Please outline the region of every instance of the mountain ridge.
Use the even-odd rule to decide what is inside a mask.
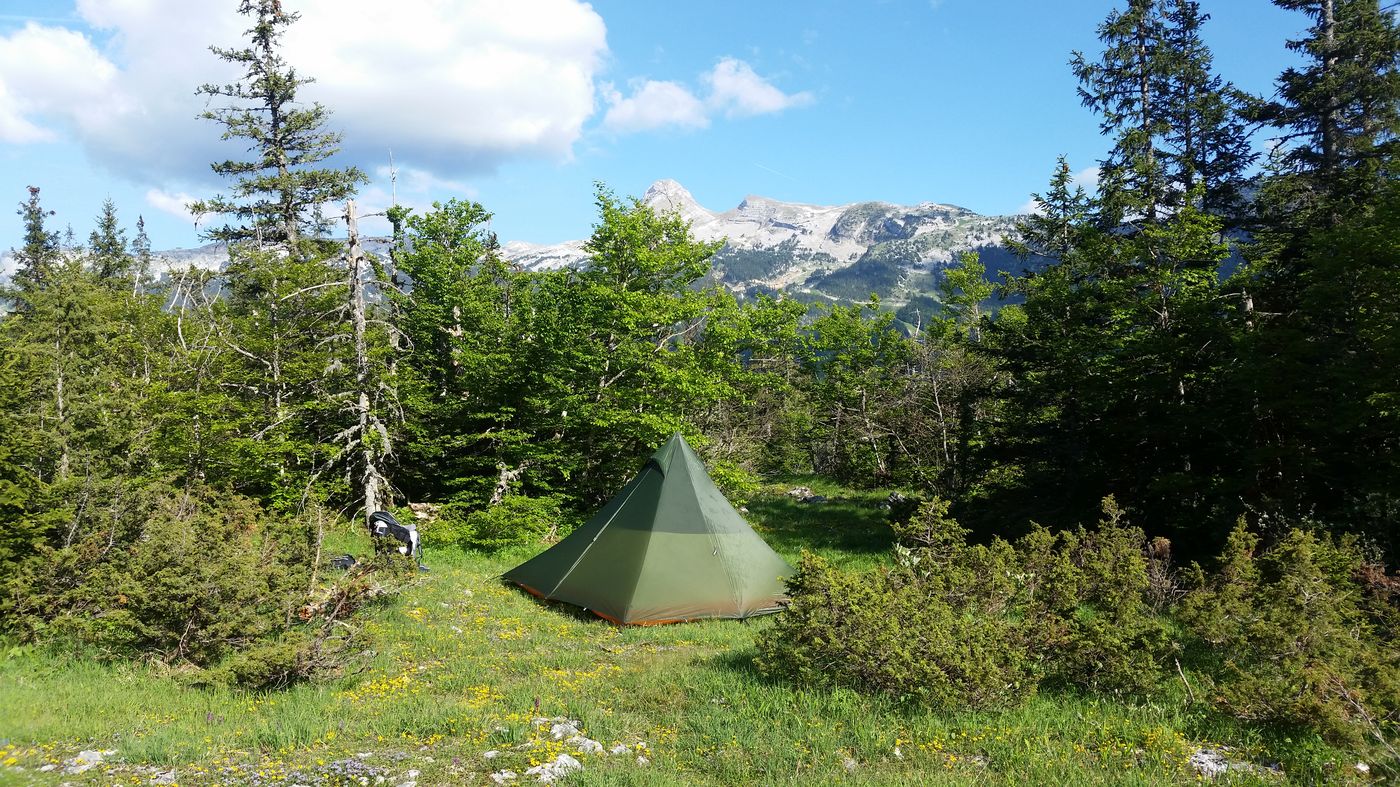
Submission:
[[[735,207],[720,212],[704,207],[678,180],[662,179],[651,184],[640,200],[658,212],[677,213],[691,224],[692,235],[701,241],[725,241],[715,256],[710,279],[741,295],[782,292],[814,301],[865,301],[872,293],[895,306],[935,300],[941,270],[967,251],[979,251],[989,272],[1021,270],[1022,264],[1007,248],[1007,238],[1014,233],[1014,216],[986,216],[957,205],[929,201],[910,206],[881,201],[826,205],[783,201],[755,194],[746,195]],[[547,270],[587,264],[586,239],[553,244],[510,241],[502,245],[502,256],[527,270]],[[154,253],[165,268],[195,267],[219,271],[227,261],[227,252],[222,243],[190,248],[177,248]],[[388,238],[366,238],[365,246],[371,253],[387,253]],[[0,254],[0,280],[6,279],[13,262],[10,253]]]
[[[669,178],[652,183],[640,200],[657,211],[676,213],[691,223],[692,234],[700,241],[725,241],[715,258],[715,278],[738,293],[780,291],[828,300],[863,300],[873,293],[899,304],[935,292],[939,272],[965,251],[977,251],[1019,269],[1005,242],[1014,232],[1014,216],[983,216],[960,206],[928,201],[910,207],[877,200],[830,206],[784,201],[748,194],[735,208],[716,212],[701,205],[682,184]],[[587,259],[582,239],[558,244],[533,244],[514,240],[502,246],[503,255],[527,269],[538,270],[583,264]]]

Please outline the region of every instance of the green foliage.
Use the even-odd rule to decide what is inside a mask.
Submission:
[[[6,589],[6,609],[24,638],[66,642],[93,648],[108,656],[147,654],[168,662],[207,665],[286,626],[308,590],[311,535],[294,522],[269,520],[251,500],[203,489],[176,491],[156,486],[130,494],[123,508],[76,522],[70,544],[43,548],[37,557],[26,562]]]
[[[15,269],[14,282],[21,291],[40,289],[46,285],[53,268],[59,263],[61,257],[58,233],[47,229],[46,219],[55,213],[50,210],[44,210],[40,204],[40,187],[29,186],[29,199],[21,204],[17,213],[21,218],[24,228],[24,244],[14,251]]]
[[[228,160],[211,165],[216,174],[234,179],[233,193],[195,202],[190,207],[194,214],[223,214],[243,223],[217,226],[205,232],[208,238],[225,241],[280,245],[295,256],[303,253],[298,239],[322,235],[328,224],[321,212],[322,206],[346,200],[366,178],[357,168],[311,168],[337,152],[341,135],[324,129],[329,112],[317,102],[308,108],[297,105],[297,90],[314,80],[299,76],[283,59],[279,50],[284,29],[299,18],[299,13],[283,11],[279,0],[241,0],[238,11],[252,19],[253,26],[245,32],[249,43],[244,49],[213,47],[214,53],[222,60],[244,68],[240,81],[229,85],[204,84],[197,92],[206,96],[233,100],[236,104],[206,110],[201,116],[224,126],[223,139],[247,139],[254,157],[247,161]]]
[[[1221,421],[1240,401],[1225,395],[1231,364],[1231,327],[1222,314],[1218,270],[1229,251],[1221,241],[1221,220],[1189,206],[1133,234],[1103,233],[1082,226],[1060,260],[1041,271],[1011,280],[1008,291],[1024,299],[1024,305],[988,326],[983,350],[1002,372],[990,411],[999,415],[981,458],[993,471],[984,511],[997,521],[1034,519],[1066,526],[1089,519],[1103,490],[1113,490],[1155,532],[1210,549],[1219,537],[1202,537],[1220,511],[1238,506],[1240,479],[1234,477],[1240,448]]]
[[[469,532],[464,545],[494,549],[516,544],[537,543],[543,539],[563,537],[571,530],[561,511],[561,496],[528,497],[519,495],[508,495],[499,504],[470,513],[465,520]]]
[[[1354,745],[1374,736],[1392,735],[1400,725],[1400,645],[1395,638],[1393,596],[1383,575],[1370,568],[1371,588],[1363,583],[1369,567],[1354,544],[1304,530],[1291,530],[1276,544],[1261,552],[1258,538],[1246,530],[1242,521],[1231,534],[1217,574],[1183,601],[1183,618],[1207,645],[1213,660],[1211,702],[1223,711],[1245,721],[1282,724],[1318,730],[1332,739]]]
[[[1038,257],[1050,259],[1060,259],[1078,246],[1092,216],[1093,202],[1081,185],[1074,184],[1074,177],[1066,157],[1062,155],[1058,160],[1046,192],[1031,195],[1037,209],[1016,223],[1017,236],[1011,243],[1012,250],[1023,257]]]
[[[889,298],[904,278],[904,269],[910,260],[873,255],[868,253],[854,263],[827,274],[810,277],[805,284],[837,298],[855,301],[867,299],[872,296]]]
[[[1123,513],[1111,496],[1103,501],[1104,517],[1094,531],[1080,530],[1072,536],[1065,534],[1053,552],[1036,555],[1035,550],[1044,547],[1045,535],[1032,534],[1020,543],[1018,553],[1044,578],[1039,597],[1029,603],[1025,614],[1039,630],[1037,645],[1051,681],[1106,693],[1144,696],[1156,688],[1167,673],[1166,665],[1174,649],[1166,621],[1153,611],[1148,599],[1151,583],[1148,560],[1149,544],[1141,529],[1124,524]]]
[[[977,342],[983,316],[983,304],[994,294],[994,288],[986,278],[986,270],[977,252],[968,252],[960,256],[957,264],[946,269],[940,288],[948,317],[958,326],[967,330],[969,340]]]
[[[893,328],[893,314],[880,311],[878,299],[864,305],[832,306],[812,321],[798,351],[813,414],[812,430],[807,438],[815,471],[847,483],[871,485],[889,480],[892,474],[891,459],[897,443],[897,427],[890,415],[904,391],[906,379],[903,373],[912,357],[914,346]]]
[[[1312,23],[1304,37],[1287,42],[1288,48],[1301,56],[1301,62],[1287,69],[1275,80],[1279,90],[1269,99],[1253,101],[1252,118],[1270,124],[1280,132],[1279,145],[1259,204],[1268,230],[1283,230],[1285,237],[1272,239],[1287,245],[1289,235],[1300,237],[1319,227],[1331,227],[1358,208],[1362,209],[1394,178],[1394,155],[1400,143],[1400,29],[1393,14],[1374,0],[1275,0],[1275,6],[1304,13]]]
[[[846,572],[807,555],[789,589],[793,601],[788,612],[760,642],[761,665],[766,672],[804,683],[835,684],[916,700],[937,707],[1013,705],[1026,701],[1039,685],[1076,686],[1095,693],[1147,695],[1160,684],[1171,649],[1166,622],[1146,603],[1149,580],[1147,545],[1141,530],[1123,524],[1122,513],[1110,499],[1104,501],[1105,518],[1096,530],[1057,536],[1038,528],[1014,546],[1001,539],[972,546],[965,541],[968,531],[949,516],[949,502],[937,498],[923,503],[908,521],[896,524],[895,570]]]
[[[576,520],[564,511],[563,504],[567,498],[561,495],[549,495],[538,497],[509,494],[493,505],[476,503],[470,500],[454,501],[438,506],[432,519],[420,530],[427,546],[447,545],[491,551],[514,545],[537,544],[542,540],[552,541],[567,535],[572,529]]]
[[[405,221],[410,248],[398,262],[414,282],[413,295],[402,302],[403,323],[413,350],[405,371],[404,390],[410,425],[404,464],[410,466],[412,494],[482,506],[501,489],[582,509],[594,507],[636,470],[635,461],[678,430],[698,438],[694,425],[733,397],[743,352],[756,345],[745,326],[767,307],[756,305],[740,309],[726,292],[692,288],[706,274],[715,245],[695,242],[679,215],[659,215],[638,200],[623,201],[601,188],[597,194],[600,222],[587,246],[592,262],[581,271],[523,272],[502,261],[481,225],[489,215],[476,204],[452,202]]]
[[[88,251],[99,280],[115,284],[120,279],[124,280],[132,275],[135,261],[130,255],[126,236],[118,221],[116,206],[110,199],[105,200],[95,228],[89,238]]]
[[[27,505],[35,485],[33,477],[20,466],[17,460],[17,450],[22,443],[12,415],[20,399],[20,380],[17,373],[18,356],[6,352],[0,359],[0,520],[9,524],[0,530],[0,582],[4,581],[12,567],[19,559],[28,555],[43,541],[47,529],[43,520],[26,516]],[[0,324],[0,336],[4,336],[4,326]]]
[[[765,672],[803,684],[840,685],[942,707],[1018,704],[1039,687],[1072,687],[1097,695],[1162,697],[1167,676],[1186,658],[1212,707],[1243,722],[1320,734],[1339,745],[1355,746],[1392,740],[1400,724],[1399,582],[1349,540],[1294,529],[1266,551],[1241,522],[1231,535],[1213,576],[1194,568],[1193,588],[1179,605],[1169,562],[1169,545],[1128,524],[1113,498],[1103,500],[1103,518],[1095,529],[1055,533],[1038,526],[1013,545],[996,538],[985,545],[968,545],[965,529],[949,516],[949,503],[937,498],[922,504],[908,521],[896,525],[895,567],[872,571],[843,570],[808,554],[790,588],[790,611],[760,639],[760,665]],[[1189,631],[1186,648],[1173,640]],[[985,649],[999,641],[999,654]]]
[[[760,480],[751,472],[733,461],[721,459],[707,463],[707,470],[711,479],[730,502],[737,507],[743,505],[757,493],[761,487]]]
[[[1400,377],[1400,305],[1392,295],[1400,284],[1400,186],[1382,188],[1373,205],[1350,213],[1334,228],[1315,231],[1296,241],[1299,248],[1262,259],[1237,285],[1258,293],[1258,311],[1277,312],[1280,316],[1256,319],[1257,329],[1244,332],[1236,342],[1243,366],[1233,396],[1258,401],[1242,474],[1257,481],[1260,509],[1294,520],[1304,513],[1339,530],[1360,533],[1380,544],[1393,564],[1400,553],[1400,530],[1395,527],[1400,497]]]
[[[305,662],[308,644],[304,635],[296,631],[274,639],[259,641],[225,659],[215,667],[199,674],[196,681],[199,685],[216,686],[230,686],[256,690],[281,689],[302,679],[306,674]]]
[[[908,572],[849,572],[838,569],[819,557],[805,552],[788,587],[793,601],[786,614],[759,639],[759,665],[765,672],[806,684],[850,687],[940,709],[1005,707],[1022,703],[1034,690],[1025,653],[1015,646],[1015,627],[1008,619],[971,614],[938,597],[921,594],[915,577]]]

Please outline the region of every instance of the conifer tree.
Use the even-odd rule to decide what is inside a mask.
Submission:
[[[989,334],[987,348],[1013,380],[1003,394],[1013,428],[992,450],[1004,456],[1006,476],[1019,478],[1004,500],[1018,515],[1083,518],[1105,491],[1117,494],[1159,527],[1200,528],[1221,502],[1218,477],[1229,465],[1229,449],[1221,439],[1220,384],[1230,324],[1220,304],[1219,269],[1228,252],[1222,241],[1225,225],[1238,206],[1249,145],[1229,100],[1231,88],[1211,72],[1211,58],[1198,33],[1206,18],[1192,0],[1130,0],[1126,9],[1111,13],[1099,30],[1106,49],[1095,63],[1078,53],[1073,60],[1084,104],[1097,112],[1114,147],[1103,162],[1097,199],[1069,189],[1070,169],[1062,159],[1036,214],[1021,221],[1020,253],[1052,258],[1052,264],[1009,281],[1008,290],[1024,299],[1023,306],[1005,311]],[[1043,489],[1059,489],[1057,505],[1045,506]]]
[[[1240,114],[1242,93],[1213,72],[1213,56],[1201,37],[1201,29],[1209,17],[1195,0],[1165,0],[1161,12],[1163,20],[1162,37],[1157,55],[1161,62],[1154,99],[1159,105],[1158,112],[1164,120],[1162,151],[1168,178],[1165,197],[1170,206],[1179,208],[1198,185],[1201,189],[1198,209],[1225,217],[1227,225],[1237,225],[1242,222],[1243,194],[1248,180],[1247,171],[1257,157]]]
[[[1036,206],[1035,211],[1016,221],[1016,236],[1010,243],[1011,249],[1023,258],[1035,256],[1055,260],[1061,259],[1079,245],[1080,239],[1093,215],[1094,203],[1082,186],[1073,184],[1073,173],[1063,154],[1058,160],[1048,188],[1043,194],[1033,194],[1032,199]]]
[[[1394,296],[1400,264],[1400,200],[1395,155],[1400,146],[1400,29],[1392,13],[1373,0],[1277,0],[1279,6],[1303,12],[1313,21],[1306,37],[1288,43],[1305,61],[1279,75],[1277,99],[1256,104],[1257,116],[1280,131],[1279,145],[1259,188],[1257,226],[1247,254],[1251,264],[1240,277],[1259,305],[1240,341],[1241,385],[1252,404],[1253,427],[1245,447],[1257,508],[1294,518],[1302,513],[1337,527],[1362,531],[1395,554],[1400,551],[1392,515],[1400,500],[1400,472],[1393,447],[1400,438],[1395,402],[1400,401],[1400,381],[1394,373],[1400,313]]]
[[[1080,52],[1073,53],[1070,66],[1080,82],[1079,94],[1084,105],[1101,116],[1100,132],[1113,138],[1113,147],[1101,166],[1104,223],[1112,227],[1125,220],[1156,223],[1166,195],[1164,164],[1157,151],[1157,138],[1167,130],[1160,103],[1154,100],[1164,65],[1158,56],[1164,25],[1154,0],[1130,0],[1126,9],[1112,11],[1098,30],[1105,48],[1098,62],[1091,62]]]
[[[298,91],[312,80],[298,74],[282,57],[281,36],[299,16],[283,9],[281,0],[241,0],[238,11],[252,20],[243,48],[211,47],[216,56],[243,69],[241,80],[227,85],[204,85],[197,92],[228,104],[208,110],[203,116],[224,126],[223,138],[247,142],[250,158],[213,163],[214,171],[234,181],[230,193],[192,204],[193,212],[223,214],[229,221],[206,232],[206,237],[230,243],[226,302],[219,304],[221,344],[241,361],[231,372],[233,389],[244,392],[228,415],[242,436],[255,489],[287,501],[302,500],[311,478],[319,478],[336,452],[330,445],[342,427],[339,401],[336,344],[345,334],[331,317],[346,301],[344,272],[336,268],[337,245],[324,239],[331,217],[365,178],[358,169],[321,167],[336,151],[341,135],[325,128],[329,112],[318,103],[307,107],[298,102]]]
[[[104,200],[102,211],[97,220],[97,226],[89,236],[89,253],[99,279],[109,283],[129,275],[132,264],[125,232],[119,225],[115,204],[109,198]]]
[[[280,40],[286,27],[296,21],[300,14],[284,11],[280,0],[241,0],[238,12],[253,19],[253,26],[247,30],[248,44],[242,48],[210,47],[219,58],[245,70],[239,82],[223,85],[205,84],[197,92],[213,99],[230,99],[233,104],[209,109],[201,116],[224,126],[223,139],[246,139],[252,159],[228,160],[211,165],[216,173],[235,180],[231,193],[196,202],[190,208],[197,214],[217,213],[232,217],[235,221],[206,231],[206,237],[227,242],[252,240],[262,244],[276,244],[295,252],[300,238],[320,236],[331,224],[320,208],[349,198],[366,178],[357,168],[315,168],[337,152],[341,134],[324,129],[329,112],[317,102],[306,108],[297,102],[297,91],[314,80],[299,75],[281,56]]]
[[[17,268],[13,281],[23,291],[39,289],[45,286],[61,260],[61,254],[58,232],[46,229],[46,219],[54,215],[54,211],[45,211],[40,204],[40,187],[28,186],[29,200],[21,203],[17,213],[22,218],[24,229],[24,245],[14,251]]]
[[[1375,195],[1387,179],[1394,179],[1393,160],[1400,137],[1400,30],[1392,11],[1382,9],[1378,0],[1274,0],[1278,7],[1304,12],[1313,22],[1305,38],[1288,41],[1288,48],[1306,58],[1303,65],[1286,69],[1277,80],[1279,98],[1256,104],[1256,118],[1280,130],[1280,151],[1266,197],[1266,225],[1307,226],[1319,210],[1321,222],[1330,227],[1338,224],[1351,206],[1361,205]]]
[[[138,296],[150,276],[153,259],[150,240],[145,228],[144,216],[138,215],[137,224],[137,232],[131,246],[132,265],[131,271],[133,294]]]

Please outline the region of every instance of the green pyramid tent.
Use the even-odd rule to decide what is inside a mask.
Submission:
[[[744,618],[777,611],[785,593],[783,580],[793,571],[749,526],[712,482],[698,457],[678,433],[650,458],[644,468],[587,523],[545,552],[506,573],[503,578],[538,596],[579,606],[615,623],[639,625],[686,621],[704,618]]]

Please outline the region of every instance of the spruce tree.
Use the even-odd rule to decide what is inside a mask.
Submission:
[[[97,226],[89,236],[89,254],[93,262],[96,273],[101,281],[110,283],[129,275],[132,262],[124,229],[120,228],[115,205],[109,197],[103,204],[102,211],[97,220]]]
[[[1101,116],[1100,131],[1113,139],[1113,146],[1101,167],[1104,222],[1110,227],[1127,220],[1156,223],[1165,198],[1164,164],[1156,147],[1158,137],[1166,131],[1160,103],[1154,100],[1164,64],[1158,56],[1164,27],[1154,0],[1129,0],[1127,9],[1112,11],[1098,30],[1105,48],[1098,62],[1091,62],[1080,52],[1073,53],[1070,66],[1080,82],[1079,94],[1084,105]]]
[[[1400,469],[1394,459],[1400,428],[1395,402],[1400,401],[1400,381],[1394,372],[1400,313],[1394,296],[1400,264],[1400,199],[1395,159],[1400,122],[1400,28],[1376,0],[1279,0],[1278,5],[1305,13],[1313,22],[1306,37],[1287,44],[1306,59],[1279,75],[1277,99],[1256,104],[1259,117],[1279,130],[1279,145],[1259,189],[1257,226],[1247,255],[1252,263],[1240,277],[1256,296],[1257,318],[1240,338],[1241,385],[1252,404],[1253,427],[1245,442],[1255,507],[1277,516],[1308,517],[1335,527],[1362,531],[1395,554],[1400,553],[1392,514],[1400,504]]]
[[[145,228],[144,216],[138,215],[136,235],[131,245],[132,266],[131,271],[133,294],[140,295],[143,287],[150,277],[153,259],[150,240]]]
[[[1213,72],[1213,56],[1201,37],[1201,29],[1209,17],[1194,0],[1166,0],[1161,11],[1163,20],[1162,39],[1157,56],[1161,62],[1154,99],[1164,123],[1162,154],[1167,172],[1166,200],[1171,207],[1179,208],[1198,185],[1201,189],[1198,209],[1224,217],[1228,226],[1241,224],[1244,194],[1248,182],[1247,171],[1257,157],[1240,113],[1242,93]]]
[[[1256,118],[1279,129],[1280,152],[1266,195],[1266,227],[1306,227],[1316,217],[1327,226],[1335,226],[1350,209],[1371,200],[1387,180],[1396,177],[1392,164],[1400,136],[1400,28],[1392,12],[1381,8],[1378,0],[1274,0],[1278,7],[1304,12],[1313,22],[1306,37],[1288,42],[1287,47],[1306,59],[1303,65],[1286,69],[1277,80],[1277,99],[1256,104]]]
[[[1237,207],[1249,143],[1229,101],[1230,87],[1212,73],[1210,54],[1198,35],[1206,18],[1191,0],[1131,0],[1125,9],[1112,12],[1099,29],[1106,48],[1095,62],[1078,53],[1073,60],[1084,104],[1099,114],[1101,130],[1112,140],[1095,201],[1069,188],[1070,168],[1061,160],[1045,196],[1036,198],[1041,213],[1022,220],[1018,252],[1054,259],[1050,265],[1011,280],[1007,288],[1025,302],[1000,316],[984,343],[1013,381],[1002,394],[1013,428],[990,449],[1001,455],[1003,477],[1019,479],[1004,490],[1002,514],[1072,522],[1088,516],[1103,493],[1111,492],[1143,512],[1144,520],[1196,536],[1222,503],[1218,478],[1230,466],[1219,423],[1220,375],[1228,367],[1229,323],[1221,305],[1219,271],[1228,251],[1222,241],[1226,218]],[[1057,489],[1056,504],[1046,505],[1044,489]]]
[[[216,174],[235,180],[231,193],[196,202],[190,208],[197,214],[223,214],[236,220],[206,231],[207,238],[228,242],[253,241],[266,245],[279,245],[296,254],[300,238],[320,236],[331,224],[321,211],[322,206],[349,198],[366,178],[358,168],[314,167],[337,152],[341,134],[325,129],[329,112],[317,102],[306,108],[297,102],[298,90],[314,80],[300,76],[281,56],[280,47],[283,31],[300,17],[283,9],[280,0],[241,0],[238,12],[253,19],[254,25],[246,31],[248,45],[241,48],[210,47],[219,58],[244,69],[241,81],[225,85],[205,84],[196,92],[214,99],[230,99],[232,104],[207,110],[202,116],[224,126],[223,139],[245,139],[253,156],[246,160],[227,160],[211,165]]]
[[[1054,260],[1061,259],[1079,244],[1079,239],[1093,214],[1094,203],[1081,186],[1073,185],[1073,176],[1066,158],[1062,155],[1058,160],[1048,188],[1043,194],[1033,194],[1032,199],[1036,206],[1035,212],[1016,220],[1016,237],[1009,243],[1013,251],[1023,258],[1038,257]]]
[[[21,203],[17,213],[22,218],[24,229],[24,245],[18,249],[13,250],[17,266],[13,281],[22,292],[43,288],[52,276],[55,268],[61,261],[61,255],[58,232],[46,229],[46,219],[54,215],[54,211],[45,211],[40,204],[40,187],[28,186],[29,199]]]

